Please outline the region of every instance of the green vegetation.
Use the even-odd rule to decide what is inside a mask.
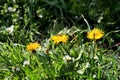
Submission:
[[[120,78],[120,41],[119,43],[120,35],[120,1],[116,0],[103,0],[105,1],[99,0],[1,0],[0,3],[0,80],[119,80]]]

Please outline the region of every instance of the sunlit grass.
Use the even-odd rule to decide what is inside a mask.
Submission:
[[[38,45],[38,43],[30,43],[30,45],[24,45],[16,43],[9,43],[11,44],[5,43],[0,42],[0,52],[1,50],[0,58],[1,56],[0,60],[1,64],[0,65],[1,66],[0,73],[0,78],[3,79],[15,79],[13,80],[20,79],[66,79],[93,79],[91,80],[98,79],[115,79],[115,80],[119,78],[119,72],[120,68],[119,61],[119,56],[115,53],[119,53],[117,51],[115,52],[112,50],[108,50],[103,48],[103,46],[99,46],[105,43],[98,44],[99,41],[102,42],[99,40],[97,41],[89,41],[83,42],[83,39],[79,39],[79,37],[75,37],[76,39],[73,37],[70,39],[64,44],[65,43],[60,43],[54,44],[54,41],[51,40],[51,37],[40,42],[41,44],[41,48],[39,49],[37,49]],[[78,30],[76,36],[82,35],[82,30]],[[28,51],[34,48],[32,48],[32,47],[35,47],[34,51]],[[29,48],[28,46],[32,45]],[[68,29],[68,31],[70,30],[72,29]],[[27,51],[26,46],[28,49]]]
[[[0,5],[0,80],[120,80],[120,44],[119,40],[120,36],[120,28],[119,24],[120,20],[119,14],[119,1],[114,2],[110,5],[111,1],[107,1],[93,0],[92,2],[89,0],[83,1],[85,0],[68,0],[70,1],[64,0],[1,0]]]

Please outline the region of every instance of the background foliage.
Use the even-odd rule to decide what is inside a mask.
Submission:
[[[0,25],[1,30],[3,30],[7,27],[12,26],[10,25],[15,25],[15,31],[11,36],[10,34],[10,39],[11,39],[15,42],[24,43],[33,40],[37,40],[41,38],[46,37],[46,33],[49,37],[48,32],[49,34],[50,30],[56,30],[57,32],[62,29],[66,27],[69,27],[76,26],[83,29],[87,29],[86,24],[83,19],[81,15],[82,14],[83,14],[89,23],[91,27],[92,28],[98,26],[96,27],[100,27],[103,29],[107,32],[109,32],[113,30],[119,30],[120,28],[120,13],[119,15],[120,9],[120,2],[116,0],[115,1],[109,0],[102,1],[100,0],[67,0],[69,1],[61,0],[54,0],[56,1],[48,0],[1,0],[0,5]],[[2,32],[1,33],[1,41],[7,41],[8,36],[9,35]],[[116,43],[118,42],[118,39],[120,36],[119,34],[116,33],[111,35],[111,36],[116,35],[112,38],[114,38]],[[16,10],[14,11],[13,12],[8,10],[9,7],[11,7]]]

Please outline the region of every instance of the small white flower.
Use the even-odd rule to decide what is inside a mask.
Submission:
[[[85,69],[80,69],[82,70],[78,70],[77,73],[82,74],[85,72]]]
[[[63,57],[63,60],[66,61],[70,61],[72,58],[68,55],[67,55]]]
[[[25,60],[23,63],[23,67],[25,67],[25,66],[30,64],[30,61],[29,60]]]
[[[10,35],[13,31],[14,27],[14,25],[9,26],[11,27],[6,28],[6,31],[9,32]]]
[[[39,15],[40,18],[43,18],[43,15]]]
[[[8,6],[8,11],[11,12],[15,12],[17,10],[15,8],[9,7]]]
[[[93,78],[96,78],[96,75],[94,73]]]

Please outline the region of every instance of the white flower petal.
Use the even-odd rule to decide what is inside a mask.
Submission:
[[[14,25],[9,26],[11,27],[6,28],[6,31],[9,32],[10,35],[13,31],[14,27]]]

